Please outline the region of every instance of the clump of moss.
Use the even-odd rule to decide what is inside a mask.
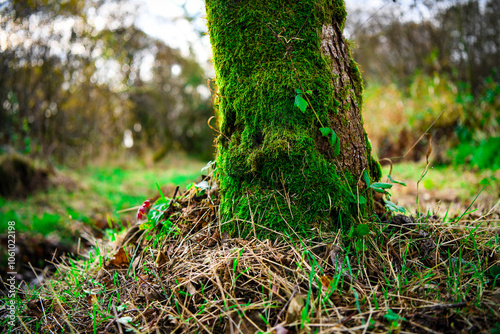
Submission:
[[[333,24],[343,29],[346,13],[344,1],[323,0],[294,2],[268,1],[207,0],[207,14],[220,100],[218,106],[221,116],[221,135],[218,139],[218,163],[221,193],[221,215],[223,219],[234,223],[223,225],[234,232],[245,235],[253,230],[260,235],[267,235],[275,231],[295,231],[305,235],[315,223],[326,223],[331,227],[340,219],[346,222],[352,221],[359,213],[353,199],[358,179],[339,167],[332,154],[327,154],[317,146],[327,142],[326,138],[318,138],[319,128],[330,124],[331,117],[354,101],[361,105],[362,81],[358,70],[349,74],[353,79],[355,87],[346,84],[338,94],[334,84],[331,61],[321,50],[323,24]],[[296,89],[311,90],[309,107],[304,113],[294,106]],[[366,138],[357,138],[363,146]]]

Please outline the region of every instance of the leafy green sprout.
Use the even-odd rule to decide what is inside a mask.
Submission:
[[[391,183],[377,182],[371,183],[366,169],[363,173],[363,179],[367,185],[367,189],[369,188],[379,193],[385,194],[388,198],[387,200],[384,200],[387,209],[392,212],[397,212],[406,213],[406,208],[397,205],[390,201],[390,193],[387,191],[392,188],[393,184],[398,184],[404,186],[408,186],[404,182],[398,181],[394,179],[391,175],[388,175],[388,178]],[[366,203],[366,199],[361,195],[359,199],[360,204]]]
[[[295,98],[294,105],[295,106],[301,110],[303,112],[305,112],[307,108],[308,104],[308,102],[303,98],[303,94],[302,90],[298,89],[296,89],[296,92],[297,94]],[[304,92],[311,95],[312,93],[311,89]]]
[[[322,135],[323,136],[328,138],[330,144],[334,149],[334,156],[338,156],[340,153],[340,141],[337,135],[334,130],[330,128],[325,128],[323,127],[319,129]]]
[[[392,329],[396,329],[399,327],[399,323],[402,321],[406,321],[406,319],[393,311],[390,309],[388,309],[386,314],[384,315],[384,319],[388,321]]]
[[[244,251],[244,247],[242,247],[242,248],[239,252],[237,258],[233,260],[233,283],[232,281],[233,287],[239,277],[248,271],[251,268],[247,268],[241,272],[237,275],[236,274],[237,267],[239,262],[239,260]]]

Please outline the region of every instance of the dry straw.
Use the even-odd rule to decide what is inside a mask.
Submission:
[[[81,260],[67,258],[58,264],[58,271],[39,288],[25,293],[20,303],[18,327],[11,329],[15,333],[246,333],[371,333],[379,332],[430,333],[473,332],[490,331],[500,319],[500,280],[492,276],[499,267],[498,206],[481,218],[473,221],[444,222],[435,216],[408,217],[399,215],[388,221],[365,222],[370,228],[370,234],[360,237],[338,231],[308,240],[276,233],[276,241],[229,237],[223,230],[218,217],[218,194],[216,185],[208,177],[209,189],[201,196],[194,188],[174,200],[167,210],[161,223],[148,229],[132,228],[115,243],[93,241],[96,247]]]

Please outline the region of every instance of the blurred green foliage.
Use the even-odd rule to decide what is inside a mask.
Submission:
[[[500,169],[500,156],[499,152],[500,144],[500,137],[490,137],[479,142],[479,143],[471,141],[462,143],[452,151],[450,153],[453,157],[454,164],[465,165],[467,164],[480,169]]]
[[[137,160],[127,162],[126,166],[115,162],[111,164],[98,165],[90,164],[77,169],[62,168],[59,177],[46,192],[35,193],[23,201],[15,200],[7,200],[0,197],[0,230],[6,231],[8,221],[16,221],[16,231],[47,235],[55,232],[58,238],[68,241],[75,235],[79,236],[81,223],[88,226],[101,225],[108,225],[108,219],[124,226],[134,221],[137,209],[119,213],[118,211],[132,208],[157,194],[156,184],[162,185],[179,185],[183,187],[200,176],[200,170],[205,164],[199,161],[180,157],[168,156],[168,163],[162,162],[146,169],[144,164]]]
[[[355,46],[355,58],[362,66],[364,77],[368,82],[379,81],[386,83],[396,82],[406,88],[417,72],[430,76],[435,74],[445,75],[456,84],[464,83],[470,87],[471,92],[475,97],[480,92],[486,78],[492,75],[492,70],[500,67],[500,14],[500,2],[496,0],[458,0],[454,1],[440,0],[431,1],[423,0],[415,0],[410,2],[402,1],[393,2],[387,1],[380,7],[371,11],[364,8],[349,12],[346,28]],[[495,71],[493,81],[498,82],[500,73]]]
[[[205,123],[213,113],[210,92],[214,87],[203,79],[204,70],[194,59],[148,36],[134,25],[136,9],[128,0],[31,0],[27,1],[9,0],[0,5],[0,32],[3,36],[0,55],[0,153],[15,151],[46,160],[77,166],[97,158],[109,159],[121,154],[142,156],[152,151],[156,161],[172,150],[183,150],[208,160],[213,154],[213,133]],[[480,168],[498,168],[496,160],[490,157],[499,136],[500,92],[500,2],[493,0],[424,1],[417,0],[410,2],[387,2],[372,12],[362,9],[349,12],[346,28],[355,47],[354,56],[361,65],[366,83],[364,116],[370,137],[381,158],[402,156],[440,114],[444,113],[431,130],[435,161],[439,163],[467,164]],[[414,160],[424,157],[431,137],[426,136],[408,157]],[[133,146],[126,149],[125,140],[127,136],[133,139]]]
[[[497,139],[500,132],[500,100],[499,96],[500,84],[492,82],[491,77],[487,78],[482,93],[478,96],[473,96],[466,85],[457,85],[444,76],[435,75],[431,77],[416,73],[406,92],[394,84],[384,85],[377,83],[367,85],[364,96],[365,102],[364,118],[367,131],[371,140],[381,157],[394,157],[403,156],[418,138],[438,118],[436,122],[428,132],[432,137],[426,137],[408,154],[408,158],[415,160],[424,158],[428,148],[430,138],[432,138],[434,159],[438,164],[452,163],[468,165],[472,167],[496,169],[499,167],[496,151],[500,146]]]
[[[402,157],[437,118],[428,135],[405,157],[414,160],[424,159],[432,139],[434,161],[439,164],[454,163],[480,168],[500,168],[493,151],[499,147],[497,139],[500,135],[500,24],[500,1],[457,0],[453,2],[438,0],[433,2],[418,0],[411,3],[386,3],[371,14],[361,10],[351,12],[348,18],[347,29],[353,42],[356,46],[354,54],[364,73],[366,88],[365,94],[364,117],[368,133],[381,158]]]

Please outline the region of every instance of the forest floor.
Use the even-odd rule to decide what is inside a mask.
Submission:
[[[115,228],[98,235],[89,232],[86,239],[92,250],[79,249],[79,259],[65,258],[59,261],[55,275],[46,277],[38,270],[36,284],[20,289],[16,299],[17,319],[10,332],[77,332],[110,333],[136,332],[199,333],[257,333],[408,332],[415,333],[500,332],[499,250],[500,246],[499,171],[474,172],[452,167],[434,168],[418,183],[424,164],[400,164],[393,167],[392,176],[408,185],[393,188],[392,201],[409,209],[408,214],[362,222],[370,229],[367,234],[332,233],[320,239],[303,240],[282,235],[275,241],[238,238],[219,233],[217,215],[218,200],[216,187],[212,183],[204,195],[195,187],[177,194],[176,200],[158,199],[152,209],[168,212],[164,215],[150,215],[149,223],[119,231]],[[108,200],[118,202],[115,193],[137,194],[136,187],[147,187],[146,194],[111,209],[104,204],[103,214],[116,212],[140,204],[155,193],[156,183],[164,186],[167,182],[125,172],[120,177],[97,177],[100,189],[91,203]],[[182,168],[184,181],[199,181],[201,163],[190,163],[190,168]],[[0,329],[8,330],[5,308],[0,308]],[[72,174],[78,190],[83,178]],[[123,226],[135,220],[123,217]],[[171,186],[165,195],[174,197]],[[169,173],[160,168],[152,173]]]
[[[405,186],[396,185],[391,189],[392,199],[395,203],[404,207],[411,213],[418,212],[426,213],[431,212],[440,216],[458,216],[466,211],[473,201],[473,209],[468,211],[471,217],[480,217],[493,207],[500,198],[500,171],[468,169],[463,166],[444,166],[430,167],[419,183],[422,174],[425,170],[425,161],[418,163],[402,163],[393,165],[392,177],[403,182],[407,185]],[[389,172],[389,166],[383,166],[384,176]],[[387,182],[385,176],[382,181]]]
[[[7,231],[9,221],[15,222],[18,265],[16,269],[19,281],[38,281],[32,268],[39,272],[52,267],[49,263],[56,248],[58,256],[64,253],[77,253],[89,246],[88,239],[99,238],[109,239],[115,233],[133,224],[138,206],[145,200],[158,194],[156,183],[166,192],[178,185],[184,190],[187,185],[200,177],[200,170],[206,163],[187,157],[183,154],[169,155],[159,163],[149,165],[136,159],[112,163],[90,164],[80,169],[61,168],[51,177],[48,189],[37,192],[25,199],[5,199],[0,197],[0,231]],[[0,272],[4,278],[6,262],[7,233],[0,233],[0,244],[5,247],[0,248]]]

